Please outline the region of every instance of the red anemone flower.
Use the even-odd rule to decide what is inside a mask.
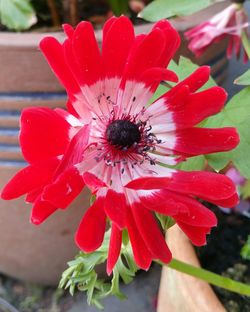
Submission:
[[[20,143],[24,157],[30,165],[17,173],[2,191],[2,199],[12,199],[27,193],[26,201],[33,203],[31,221],[38,225],[58,209],[65,209],[82,190],[87,185],[96,196],[96,200],[84,215],[76,234],[76,242],[80,248],[86,252],[92,252],[102,245],[107,219],[111,221],[111,235],[107,266],[107,272],[111,273],[119,256],[122,242],[122,230],[127,229],[137,265],[141,268],[148,269],[153,259],[159,259],[167,264],[171,259],[171,254],[166,244],[153,212],[158,212],[173,218],[195,245],[205,244],[207,234],[216,223],[216,216],[198,201],[197,197],[225,207],[235,206],[237,199],[235,187],[228,177],[210,172],[184,172],[168,168],[185,158],[197,155],[230,150],[238,144],[239,138],[234,128],[208,129],[196,127],[203,119],[220,111],[226,99],[226,92],[221,87],[213,87],[204,91],[196,92],[209,79],[209,68],[205,66],[200,68],[149,106],[147,104],[161,80],[177,81],[177,76],[166,68],[179,45],[179,36],[167,21],[159,21],[148,34],[135,36],[132,24],[125,16],[109,19],[103,28],[103,45],[100,53],[90,22],[82,22],[74,29],[68,25],[63,26],[68,38],[62,44],[52,37],[48,37],[42,40],[40,47],[53,70],[68,92],[68,110],[43,108],[27,108],[22,112],[21,121]]]

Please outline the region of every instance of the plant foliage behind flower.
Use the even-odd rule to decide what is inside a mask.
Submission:
[[[1,0],[0,3],[0,23],[4,25],[9,29],[13,30],[24,30],[29,28],[38,21],[37,20],[37,19],[34,11],[32,5],[31,5],[29,0]]]

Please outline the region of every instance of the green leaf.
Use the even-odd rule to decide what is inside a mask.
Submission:
[[[235,79],[234,83],[238,85],[248,85],[246,86],[250,85],[250,69],[248,69],[244,74]]]
[[[248,235],[248,237],[247,241],[243,247],[242,246],[241,253],[241,257],[246,260],[250,260],[250,235]]]
[[[236,127],[239,133],[240,137],[240,144],[233,150],[229,152],[219,153],[208,155],[206,157],[209,163],[213,168],[217,169],[221,169],[225,166],[227,162],[231,160],[243,176],[250,179],[250,138],[249,134],[250,114],[250,87],[247,87],[235,95],[221,112],[215,116],[208,119],[205,123],[205,127],[228,127],[226,126]]]
[[[244,184],[244,185],[240,187],[240,194],[243,199],[247,199],[250,198],[250,180],[247,180]]]
[[[174,225],[175,225],[176,222],[175,221],[172,217],[168,216],[158,213],[156,213],[156,216],[160,223],[161,227],[164,231],[165,232]]]
[[[205,168],[205,164],[206,160],[205,156],[201,155],[199,156],[197,156],[189,158],[185,161],[180,164],[180,166],[176,166],[180,169],[186,171],[199,170],[203,170]]]
[[[174,0],[176,1],[170,0],[155,0],[147,6],[145,8],[138,16],[148,21],[154,22],[164,18],[170,18],[176,16],[184,16],[192,14],[203,9],[207,7],[211,4],[211,0]]]
[[[0,0],[0,22],[8,28],[10,29],[17,30],[22,30],[30,28],[31,26],[37,22],[36,16],[34,11],[31,5],[29,0]]]

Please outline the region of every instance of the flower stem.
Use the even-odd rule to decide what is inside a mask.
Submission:
[[[225,277],[219,275],[204,269],[183,262],[176,259],[172,259],[172,260],[167,266],[180,272],[196,277],[209,283],[215,286],[217,286],[225,289],[230,291],[238,293],[242,295],[250,296],[250,285],[244,284],[240,282],[235,281],[229,278]],[[160,264],[165,266],[166,264],[160,262]]]
[[[246,32],[246,30],[243,30],[241,34],[241,38],[242,42],[243,45],[247,55],[250,60],[250,42]]]

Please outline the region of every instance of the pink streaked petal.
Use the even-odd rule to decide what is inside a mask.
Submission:
[[[70,97],[71,97],[80,92],[81,92],[79,86],[66,62],[65,58],[64,57],[64,51],[63,47],[55,38],[51,37],[45,37],[40,43],[40,48],[41,50],[45,56],[49,64],[53,70],[55,74],[66,89],[69,96]]]
[[[170,251],[166,244],[164,237],[154,217],[151,212],[147,209],[140,203],[134,203],[132,206],[132,211],[136,224],[141,235],[147,247],[150,251],[155,259],[158,259],[165,263],[170,263],[172,256]]]
[[[53,110],[49,108],[41,107],[31,107],[23,110],[21,116],[21,129],[19,138],[22,151],[24,157],[28,162],[33,163],[40,161],[63,154],[67,148],[69,144],[70,136],[70,125],[63,117],[58,114]]]
[[[112,24],[108,26],[108,31],[105,32],[102,49],[102,57],[104,69],[104,75],[108,77],[119,77],[121,76],[132,45],[134,41],[134,31],[133,26],[130,20],[126,16],[122,16],[114,20],[112,18]]]
[[[130,208],[129,207],[127,214],[127,220],[126,222],[130,240],[133,252],[134,258],[136,263],[141,269],[148,270],[151,264],[153,258],[152,255],[147,247],[144,242],[136,224]]]
[[[52,158],[44,162],[40,162],[36,164],[28,166],[18,172],[7,184],[4,188],[1,193],[1,198],[7,200],[13,199],[21,196],[26,193],[28,193],[38,188],[42,187],[51,180],[56,169],[59,163],[59,159],[55,158]]]
[[[239,136],[235,128],[226,127],[224,128],[213,129],[209,128],[190,128],[186,129],[176,130],[175,134],[176,136],[176,141],[175,145],[173,149],[179,154],[189,155],[192,156],[232,150],[234,148],[239,144]]]
[[[41,200],[40,196],[35,202],[32,208],[31,215],[30,219],[32,223],[38,225],[42,223],[44,221],[52,214],[58,209],[50,203],[46,201]]]
[[[181,222],[177,222],[178,225],[182,230],[185,233],[195,246],[202,246],[206,244],[206,235],[210,233],[211,229],[210,227],[194,227]]]
[[[93,28],[90,22],[83,21],[78,24],[75,30],[72,40],[73,49],[75,56],[84,76],[84,80],[87,85],[93,84],[101,78],[101,57],[97,42],[95,37]]]
[[[108,255],[107,262],[107,266],[106,271],[107,269],[107,273],[109,276],[112,272],[116,264],[119,257],[122,243],[122,231],[114,224],[112,224],[110,240],[109,245]]]
[[[75,240],[80,249],[86,252],[92,252],[99,248],[103,241],[106,225],[106,215],[103,208],[104,206],[104,197],[98,197],[93,204],[87,211],[84,216],[80,224],[76,233]]]
[[[233,52],[233,38],[231,37],[229,37],[228,42],[228,46],[226,51],[227,55],[227,57],[229,60],[232,56]]]
[[[83,180],[87,187],[89,187],[92,193],[95,194],[99,189],[103,187],[107,187],[106,183],[102,181],[95,175],[89,172],[85,172],[83,175]]]
[[[111,189],[109,189],[106,196],[105,203],[105,211],[107,215],[111,220],[113,222],[114,222],[119,229],[123,229],[125,227],[126,223],[127,206],[126,199],[125,195],[123,193],[119,193]]]
[[[83,179],[79,172],[75,167],[71,167],[58,176],[53,182],[45,187],[42,195],[42,199],[51,203],[56,207],[64,209],[67,208],[70,203],[79,195],[82,190],[84,186]]]

